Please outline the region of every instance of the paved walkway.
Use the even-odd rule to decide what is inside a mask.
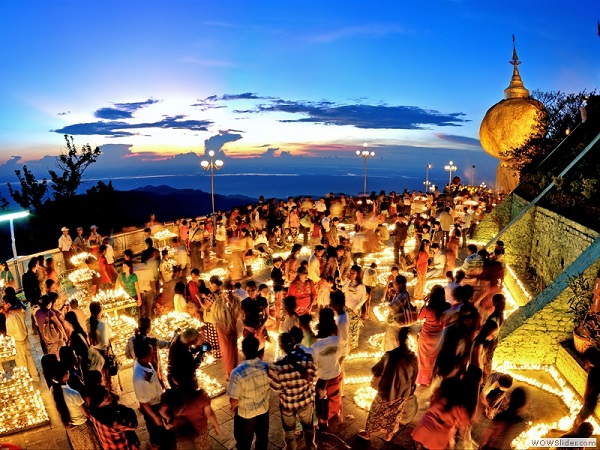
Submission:
[[[398,449],[412,448],[410,433],[427,407],[430,394],[428,389],[418,388],[419,411],[411,423],[398,433],[390,443],[386,443],[381,437],[374,436],[368,444],[356,437],[357,431],[364,428],[368,412],[355,405],[354,395],[359,387],[368,386],[368,381],[361,384],[347,384],[343,401],[343,422],[333,422],[329,428],[329,434],[322,434],[317,437],[320,449],[331,448],[345,448],[337,438],[344,440],[351,448]],[[42,449],[69,449],[65,431],[56,411],[49,391],[42,382],[40,386],[46,408],[50,417],[50,424],[34,429],[14,434],[0,438],[0,442],[12,442],[27,450]],[[526,386],[532,398],[528,413],[532,422],[543,421],[552,422],[568,412],[567,408],[555,396],[539,389]],[[221,432],[218,437],[211,429],[211,449],[235,449],[235,442],[233,438],[233,422],[229,407],[228,398],[225,394],[213,399],[212,403],[221,427]],[[270,416],[269,449],[282,449],[284,444],[277,397],[274,393],[271,399]],[[377,360],[371,357],[346,362],[346,377],[369,377],[371,368]],[[120,375],[124,391],[121,397],[121,402],[137,411],[138,407],[131,382],[132,372],[130,367],[121,371]],[[371,313],[372,320],[366,321],[361,331],[360,350],[368,352],[377,351],[368,344],[369,337],[384,331],[384,326],[375,320]],[[138,411],[139,427],[137,431],[145,450],[150,448],[144,421]],[[487,419],[479,417],[473,429],[473,436],[476,441],[488,423]],[[204,370],[221,381],[223,377],[220,361]],[[192,436],[183,436],[177,446],[181,449],[193,449]],[[42,353],[36,336],[32,340],[35,352],[34,357],[38,363]],[[549,382],[546,375],[532,371],[531,376]],[[373,305],[377,304],[381,295],[381,289],[375,289]],[[272,349],[267,351],[267,359],[272,360]],[[304,448],[303,440],[298,440],[298,449]]]

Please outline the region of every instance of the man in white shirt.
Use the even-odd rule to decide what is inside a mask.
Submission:
[[[150,441],[153,447],[162,450],[170,450],[176,448],[175,437],[174,433],[166,428],[160,411],[161,401],[161,397],[164,391],[162,384],[155,369],[150,362],[152,358],[152,348],[149,340],[137,340],[134,345],[134,351],[136,358],[133,369],[133,385],[135,394],[140,406],[141,411],[146,423]]]
[[[238,450],[250,450],[255,434],[256,436],[255,450],[264,450],[268,449],[270,387],[268,374],[269,363],[259,358],[259,340],[253,335],[247,335],[242,342],[242,351],[245,357],[244,361],[232,371],[227,391],[230,398],[231,411],[234,415],[234,436]]]
[[[74,268],[70,260],[72,256],[72,249],[73,243],[72,239],[68,233],[69,229],[66,227],[62,227],[61,230],[62,234],[58,240],[58,246],[60,251],[62,252],[65,265],[68,269]]]
[[[25,311],[23,306],[16,296],[14,289],[8,286],[5,291],[6,293],[3,298],[4,302],[4,308],[6,319],[6,334],[14,339],[17,355],[15,363],[17,367],[26,367],[33,381],[40,381],[39,375],[33,359],[27,329],[25,323]]]
[[[321,280],[321,262],[325,249],[323,245],[316,245],[314,253],[309,259],[308,266],[308,278],[316,284]]]

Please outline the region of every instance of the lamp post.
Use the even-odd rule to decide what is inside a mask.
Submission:
[[[215,152],[211,149],[208,154],[211,161],[201,160],[201,165],[204,170],[210,170],[211,184],[212,215],[213,228],[212,237],[212,242],[213,248],[216,244],[216,218],[215,211],[214,188],[214,170],[220,170],[224,164],[222,160],[214,160]]]
[[[12,246],[13,256],[16,260],[17,257],[16,242],[14,234],[14,227],[13,220],[26,217],[29,215],[29,211],[20,211],[22,212],[11,213],[0,215],[0,222],[5,221],[9,221],[10,226],[11,240]]]
[[[474,165],[472,165],[472,173],[471,182],[471,186],[475,187],[475,172],[476,166]]]
[[[371,151],[370,153],[367,149],[367,144],[365,143],[362,145],[364,146],[364,150],[362,152],[359,150],[356,151],[356,155],[363,158],[364,162],[364,195],[366,198],[367,194],[367,158],[375,156],[375,152]]]
[[[427,192],[429,187],[430,183],[428,179],[428,175],[429,171],[431,168],[432,167],[431,164],[427,164],[426,167],[426,178],[424,183],[425,187],[425,192]]]
[[[452,181],[452,172],[454,172],[457,170],[457,166],[451,161],[450,160],[449,164],[444,167],[445,170],[449,172],[449,179],[448,188],[448,192],[450,192]]]

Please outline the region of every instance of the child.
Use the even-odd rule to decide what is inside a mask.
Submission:
[[[317,296],[317,303],[319,311],[330,304],[330,295],[332,291],[333,293],[334,280],[332,276],[328,276],[324,278],[319,282]]]
[[[312,329],[310,325],[312,320],[312,314],[304,314],[299,317],[300,328],[303,333],[303,338],[301,344],[305,347],[311,347],[317,340],[316,336]]]
[[[187,312],[187,304],[185,296],[185,292],[186,288],[184,282],[177,282],[174,289],[174,310],[177,312]]]
[[[296,312],[296,298],[292,296],[284,297],[283,304],[283,315],[280,332],[289,332],[291,328],[295,326],[299,327],[300,323],[298,314]]]

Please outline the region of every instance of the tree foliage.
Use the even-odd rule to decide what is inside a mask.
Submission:
[[[14,201],[24,209],[28,209],[34,212],[40,209],[46,196],[48,188],[46,178],[44,178],[40,181],[36,179],[34,174],[24,165],[22,170],[15,170],[21,189],[20,191],[14,189],[10,183],[8,183],[9,192]]]
[[[536,90],[531,93],[531,97],[539,101],[545,106],[546,114],[538,117],[538,125],[532,132],[531,136],[521,147],[512,149],[504,153],[514,158],[514,163],[513,167],[522,173],[533,171],[537,166],[552,150],[558,146],[561,142],[581,121],[579,108],[584,98],[596,95],[596,91],[587,92],[586,90],[576,93],[567,94],[561,91],[542,91]],[[545,135],[541,130],[546,130]]]
[[[83,174],[89,165],[95,162],[101,153],[99,146],[94,149],[88,144],[84,144],[79,150],[75,145],[73,136],[64,135],[67,147],[67,151],[60,154],[56,159],[56,165],[62,172],[61,174],[49,169],[54,200],[72,198],[81,184]]]
[[[5,211],[7,210],[9,206],[9,202],[8,201],[5,197],[0,194],[0,210]]]

